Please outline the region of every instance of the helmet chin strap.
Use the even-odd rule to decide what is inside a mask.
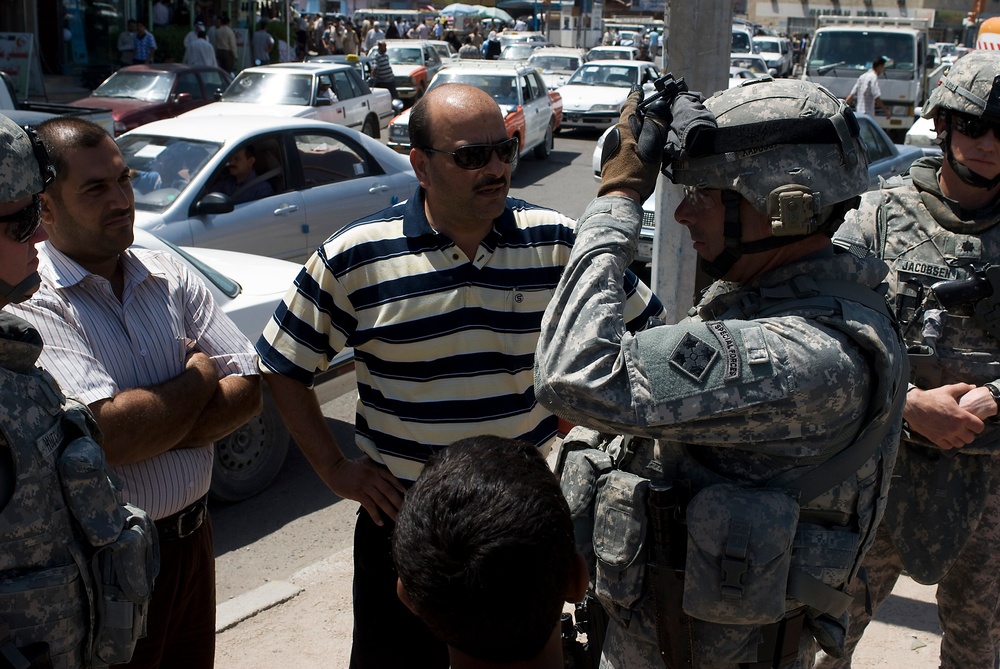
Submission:
[[[722,279],[725,275],[744,254],[754,254],[770,250],[805,239],[812,235],[773,236],[751,242],[741,242],[742,230],[739,209],[741,197],[738,192],[731,190],[723,190],[721,196],[725,209],[724,234],[725,248],[714,260],[698,259],[702,270],[714,279]]]
[[[992,179],[988,179],[976,173],[958,161],[953,154],[951,143],[952,133],[950,119],[946,123],[943,141],[944,153],[951,168],[962,181],[967,184],[974,187],[990,190],[1000,184],[1000,173]]]
[[[21,282],[14,287],[0,279],[0,294],[8,303],[15,304],[21,303],[28,299],[41,282],[40,276],[37,272],[33,272]]]

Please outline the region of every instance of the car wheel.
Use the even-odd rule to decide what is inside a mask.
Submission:
[[[250,497],[264,490],[277,475],[284,463],[289,443],[289,433],[283,422],[266,385],[263,391],[263,410],[231,434],[216,442],[210,495],[215,499],[225,502],[236,502]]]
[[[521,158],[520,154],[520,150],[519,150],[510,164],[510,175],[512,179],[514,177],[520,163]]]
[[[551,122],[547,128],[543,142],[534,148],[534,156],[536,159],[543,160],[547,159],[553,150],[554,140],[552,125]]]
[[[375,118],[369,115],[364,122],[361,132],[366,135],[375,139],[379,139],[380,134],[378,124]]]

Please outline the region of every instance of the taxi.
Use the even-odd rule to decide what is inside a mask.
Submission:
[[[385,40],[387,53],[393,72],[398,97],[407,105],[411,105],[422,96],[427,89],[430,82],[443,65],[440,55],[432,42],[427,40],[398,39],[400,40]],[[368,56],[373,59],[379,47],[375,46],[369,52]]]

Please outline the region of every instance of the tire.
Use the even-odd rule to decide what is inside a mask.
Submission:
[[[510,176],[512,180],[519,166],[521,158],[519,150],[514,159],[510,164]]]
[[[534,148],[534,157],[539,160],[547,160],[552,151],[554,146],[554,138],[552,124],[550,123],[547,128],[543,143],[542,143]]]
[[[238,502],[263,491],[274,479],[284,464],[290,438],[266,385],[263,391],[263,408],[261,413],[226,437],[217,441],[215,445],[214,463],[210,493],[213,499],[224,502]]]
[[[365,120],[361,130],[362,133],[375,139],[379,139],[381,137],[377,120],[372,116],[368,116]]]

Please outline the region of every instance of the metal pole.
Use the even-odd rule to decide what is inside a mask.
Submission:
[[[665,57],[668,68],[676,77],[683,77],[691,90],[702,92],[706,97],[727,87],[731,35],[732,3],[708,2],[701,0],[668,0],[664,21]],[[675,322],[685,317],[694,300],[697,270],[697,258],[687,231],[674,220],[674,212],[681,202],[683,189],[661,178],[654,196],[656,204],[652,279],[654,291],[665,306],[668,322]],[[679,26],[677,31],[671,31],[671,25]],[[691,30],[689,26],[698,26],[699,30]]]

